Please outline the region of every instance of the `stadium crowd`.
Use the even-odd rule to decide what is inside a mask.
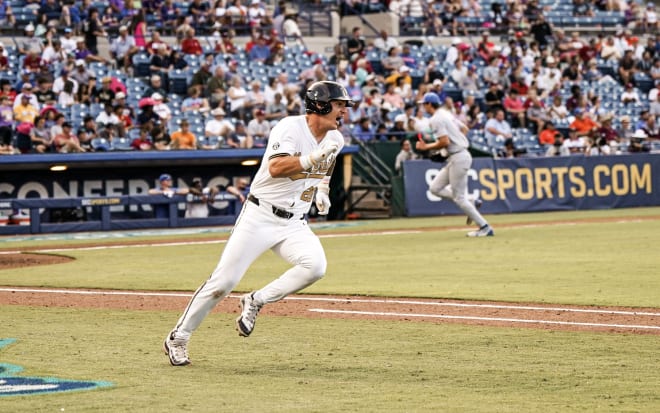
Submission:
[[[376,37],[365,37],[362,27],[355,27],[346,39],[339,39],[330,57],[307,49],[297,22],[298,10],[281,1],[270,8],[263,2],[193,0],[184,4],[171,0],[132,2],[110,0],[102,9],[90,1],[16,0],[36,16],[13,46],[0,44],[0,154],[120,150],[191,150],[262,147],[273,124],[286,115],[304,113],[303,94],[310,82],[329,79],[343,83],[357,104],[348,112],[341,128],[347,139],[366,142],[414,140],[424,136],[429,122],[416,103],[429,91],[439,94],[446,108],[471,128],[470,141],[475,147],[499,157],[530,155],[604,154],[649,151],[660,137],[660,35],[652,6],[610,35],[599,32],[587,37],[552,26],[535,0],[506,2],[502,19],[480,29],[474,42],[455,20],[437,10],[435,3],[440,3],[445,11],[461,6],[461,13],[481,13],[480,1],[448,1],[428,3],[417,0],[381,2],[341,2],[344,15],[368,6],[373,10],[388,9],[407,16],[420,12],[425,22],[446,37],[448,45],[432,46],[420,41],[402,41],[382,30]],[[0,24],[16,24],[16,14],[6,0],[0,0]],[[604,1],[587,5],[629,12],[637,2]],[[99,50],[99,38],[108,38],[109,55]],[[633,35],[632,23],[651,31],[643,35]],[[247,42],[239,47],[235,36],[246,36]],[[504,29],[503,38],[488,32]],[[582,9],[583,0],[575,0],[575,9]]]

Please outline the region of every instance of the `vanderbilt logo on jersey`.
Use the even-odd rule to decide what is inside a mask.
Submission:
[[[280,145],[280,143],[279,142],[275,142],[272,147],[273,150],[275,150],[279,149]]]
[[[328,172],[334,163],[336,158],[336,154],[330,154],[326,160],[321,162],[317,165],[311,168],[310,170],[301,172],[301,173],[290,176],[289,179],[294,180],[305,179],[309,178],[322,179],[328,174]],[[299,151],[293,155],[296,156],[300,156]]]

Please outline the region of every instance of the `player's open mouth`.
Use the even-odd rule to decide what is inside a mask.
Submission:
[[[338,129],[341,126],[342,118],[341,116],[340,116],[336,118],[336,122]]]

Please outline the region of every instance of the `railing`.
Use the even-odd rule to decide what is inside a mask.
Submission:
[[[20,224],[0,226],[0,235],[28,234],[91,231],[123,230],[130,229],[191,227],[197,226],[233,225],[240,210],[240,202],[234,195],[222,193],[215,197],[215,202],[226,202],[225,214],[210,216],[206,218],[184,218],[179,216],[179,204],[187,202],[184,195],[176,195],[170,198],[160,195],[69,198],[57,199],[50,198],[18,199],[0,199],[0,210],[29,210],[29,217],[22,217]],[[58,210],[80,211],[73,221],[63,222],[50,222],[51,212]],[[113,214],[113,209],[121,209],[142,207],[143,217],[127,218],[125,213]],[[163,205],[167,205],[168,211],[166,218],[155,218],[150,210],[152,205]]]

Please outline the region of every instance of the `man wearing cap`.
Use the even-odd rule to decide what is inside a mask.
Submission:
[[[407,120],[407,116],[404,114],[399,114],[395,116],[393,125],[387,132],[387,140],[392,141],[398,142],[406,139],[407,132],[406,128]]]
[[[158,179],[158,187],[149,189],[148,194],[151,195],[157,195],[171,198],[175,195],[185,195],[189,192],[188,188],[178,188],[173,185],[173,181],[171,175],[167,174],[161,174]],[[169,204],[153,204],[154,214],[155,218],[169,218]]]
[[[33,107],[34,107],[37,112],[40,110],[41,106],[36,96],[33,92],[34,88],[30,82],[24,82],[21,88],[21,93],[15,96],[13,106],[15,110],[19,105],[22,105],[23,98],[27,98],[28,103]]]
[[[25,28],[25,38],[19,43],[18,48],[19,54],[26,55],[32,52],[36,53],[40,55],[42,53],[43,47],[42,41],[37,37],[34,36],[35,26],[30,22]]]
[[[467,175],[472,163],[472,158],[468,150],[469,142],[465,135],[469,129],[446,109],[442,107],[442,103],[436,94],[427,92],[419,103],[425,112],[431,115],[430,122],[430,137],[433,141],[428,143],[421,138],[416,144],[416,149],[420,151],[438,151],[447,158],[446,163],[429,185],[429,193],[442,198],[452,200],[468,217],[468,224],[475,222],[480,229],[466,233],[470,237],[477,237],[494,236],[494,231],[476,208],[477,199],[472,200],[468,199],[467,190],[468,179]]]
[[[115,60],[118,68],[131,68],[131,57],[139,51],[133,36],[129,35],[127,26],[123,25],[119,27],[119,36],[110,44],[110,51],[111,55]]]
[[[150,96],[155,102],[153,110],[159,116],[161,120],[160,124],[167,124],[172,117],[172,113],[170,108],[164,102],[164,96],[159,93],[155,93]]]
[[[66,60],[66,51],[62,49],[61,42],[56,39],[48,42],[46,47],[45,47],[41,56],[41,60],[44,65],[63,64]]]
[[[451,46],[448,48],[447,53],[444,61],[450,65],[454,65],[460,56],[460,52],[458,48],[461,42],[461,38],[455,37],[451,39]]]
[[[65,84],[70,80],[73,84],[73,88],[71,94],[75,96],[78,92],[79,87],[78,82],[69,77],[69,71],[66,69],[62,69],[59,76],[54,80],[53,85],[53,91],[57,96],[64,88]]]
[[[115,98],[115,92],[111,89],[112,78],[109,76],[104,76],[101,80],[101,88],[95,88],[91,92],[90,100],[95,103],[104,104],[108,103],[112,103]]]
[[[67,53],[74,53],[76,46],[76,40],[73,36],[73,30],[68,27],[64,29],[63,36],[60,37],[60,41],[62,49]]]
[[[212,118],[206,122],[205,129],[205,136],[215,138],[222,138],[226,139],[229,134],[235,130],[234,126],[232,122],[224,118],[225,112],[221,107],[217,107],[211,111]]]
[[[88,85],[91,78],[96,78],[96,74],[92,70],[87,68],[85,61],[80,59],[74,61],[74,66],[73,70],[69,74],[70,78],[78,82],[78,85]]]
[[[576,108],[573,112],[575,118],[568,126],[576,130],[579,137],[587,137],[597,130],[599,126],[596,122],[589,117],[582,108]]]
[[[152,75],[155,74],[161,76],[165,80],[169,77],[169,72],[173,70],[174,66],[169,52],[167,46],[163,43],[156,43],[152,46],[155,53],[151,56],[149,68]]]
[[[266,119],[265,112],[263,108],[258,108],[253,111],[253,119],[250,120],[247,125],[247,133],[253,137],[253,139],[258,140],[265,143],[267,137],[271,130],[270,123]]]

